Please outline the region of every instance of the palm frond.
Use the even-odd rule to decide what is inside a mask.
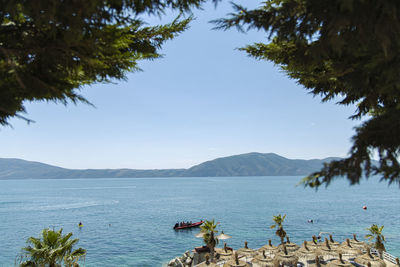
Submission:
[[[80,257],[86,255],[86,250],[80,248],[71,253],[73,246],[80,240],[78,239],[69,240],[73,233],[62,235],[62,228],[57,231],[46,229],[42,230],[40,238],[29,237],[26,242],[33,245],[22,248],[23,253],[20,264],[24,264],[24,266],[62,266],[63,260],[66,266],[72,266],[71,264],[78,261]],[[36,265],[26,265],[32,263]]]

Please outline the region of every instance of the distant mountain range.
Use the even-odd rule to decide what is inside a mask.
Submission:
[[[83,170],[73,169],[68,169],[37,162],[28,161],[20,159],[0,158],[0,179],[27,179],[80,178],[117,178],[140,177],[211,177],[234,176],[299,176],[309,174],[320,169],[324,163],[339,158],[331,158],[307,160],[293,159],[288,159],[273,153],[254,153],[250,153],[219,158],[196,165],[188,169],[160,169],[148,170],[126,169],[87,169]]]

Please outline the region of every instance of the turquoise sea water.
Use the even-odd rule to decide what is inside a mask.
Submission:
[[[317,192],[313,190],[295,186],[301,177],[232,177],[230,178],[160,178],[45,180],[0,180],[0,266],[13,266],[15,259],[28,236],[38,236],[41,230],[46,227],[64,228],[65,232],[72,231],[80,241],[78,245],[87,249],[86,266],[159,266],[183,252],[201,244],[201,240],[194,237],[198,229],[177,232],[171,229],[177,220],[216,219],[225,233],[234,236],[226,243],[235,248],[243,247],[243,242],[247,239],[250,247],[257,248],[267,243],[271,237],[276,244],[278,240],[268,226],[272,224],[272,216],[281,213],[287,214],[286,230],[292,240],[299,243],[322,231],[333,232],[334,238],[342,241],[353,233],[357,233],[360,239],[366,234],[365,228],[374,223],[385,226],[384,233],[387,239],[387,250],[396,256],[400,256],[400,190],[397,185],[390,186],[373,180],[351,187],[343,179],[333,183],[328,189],[322,188]],[[80,220],[85,225],[81,230],[76,226]],[[314,219],[314,224],[307,223],[307,219]],[[362,209],[363,204],[369,207],[366,211]]]

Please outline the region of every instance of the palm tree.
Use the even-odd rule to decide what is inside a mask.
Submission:
[[[278,215],[273,217],[274,224],[269,227],[272,229],[273,229],[276,227],[278,228],[276,232],[276,234],[281,240],[281,244],[284,244],[284,238],[286,237],[286,233],[283,228],[283,223],[285,219],[286,215],[286,214],[282,216],[281,214]]]
[[[63,260],[66,267],[71,267],[79,266],[78,262],[80,258],[86,255],[86,250],[80,248],[72,251],[73,246],[80,240],[78,239],[69,240],[73,233],[69,233],[65,235],[62,234],[62,228],[57,231],[46,229],[42,230],[42,236],[38,238],[33,237],[29,237],[27,241],[28,246],[23,248],[22,260],[24,261],[20,263],[20,267],[26,266],[35,267],[58,267],[62,266]]]
[[[203,238],[204,242],[206,245],[210,250],[210,254],[211,262],[213,261],[214,255],[214,250],[215,246],[220,242],[216,236],[217,232],[216,228],[219,223],[215,223],[214,219],[210,221],[206,220],[202,226],[200,227],[203,234]]]
[[[78,260],[79,262],[80,258],[85,256],[86,254],[86,250],[81,248],[78,248],[71,253],[65,256],[64,257],[64,262],[66,266],[67,267],[79,267]]]
[[[366,229],[367,230],[371,233],[368,234],[364,236],[371,242],[375,239],[375,242],[371,245],[379,251],[380,255],[382,255],[382,251],[386,251],[384,244],[382,243],[385,242],[385,238],[382,234],[383,228],[384,228],[383,224],[380,228],[378,225],[374,224],[373,223],[371,227]]]

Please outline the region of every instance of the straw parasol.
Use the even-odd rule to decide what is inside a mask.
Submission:
[[[306,244],[308,250],[312,250],[313,251],[317,249],[318,248],[318,244],[316,240],[314,239],[315,235],[313,235],[313,240],[311,241],[304,241],[302,246],[301,244],[301,247],[304,248],[304,244]]]
[[[197,265],[195,266],[197,267],[218,267],[218,265],[209,261],[207,262],[205,261]]]
[[[372,267],[386,267],[386,263],[381,259],[378,257],[371,255],[370,250],[371,249],[367,248],[367,253],[364,254],[355,258],[354,261],[355,262],[358,264],[366,266],[368,266],[368,262]]]
[[[350,240],[350,243],[353,247],[358,248],[362,250],[365,250],[368,246],[365,242],[357,240],[356,234],[353,234],[353,239]]]
[[[254,256],[257,252],[254,250],[250,248],[248,248],[248,243],[249,242],[245,241],[244,246],[244,248],[241,248],[237,250],[237,252],[239,255],[250,256]]]
[[[341,253],[337,254],[339,255],[339,259],[335,260],[332,261],[327,264],[327,267],[354,267],[350,262],[343,260],[342,255]]]
[[[258,265],[258,266],[265,267],[272,267],[274,266],[274,262],[272,258],[266,255],[265,250],[261,252],[263,253],[261,254],[256,255],[252,261],[251,262]]]
[[[197,238],[202,238],[203,237],[205,233],[204,232],[200,232],[194,236]]]
[[[223,259],[228,258],[232,255],[232,251],[230,248],[228,251],[227,245],[228,244],[224,243],[224,249],[216,248],[217,256],[218,257]],[[231,238],[231,236],[224,234],[223,230],[220,235],[217,236],[217,239],[220,240],[225,240]]]
[[[319,258],[320,257],[316,256],[315,257],[314,263],[308,265],[308,267],[325,267],[326,265],[326,263],[322,263]]]
[[[340,245],[340,243],[335,241],[334,240],[332,236],[333,235],[329,235],[329,242],[330,246],[334,249],[337,249]]]
[[[351,244],[349,239],[345,239],[347,240],[341,244],[339,248],[338,246],[337,252],[344,255],[349,259],[350,259],[362,254],[361,250],[360,249],[355,247],[352,245]]]
[[[239,260],[238,254],[235,251],[234,255],[234,259],[230,260],[223,265],[223,267],[247,267],[248,265],[245,261]]]
[[[206,255],[206,261],[203,262],[195,266],[198,267],[217,267],[217,265],[216,264],[211,262],[209,259],[209,255]]]
[[[331,246],[327,238],[325,238],[325,241],[322,246],[321,244],[316,251],[316,252],[324,258],[324,260],[327,260],[338,257],[337,256],[337,250],[331,247]]]
[[[316,250],[312,250],[312,249],[308,247],[307,242],[308,241],[304,241],[302,247],[298,250],[295,253],[296,257],[297,255],[299,259],[303,259],[306,261],[314,259],[316,255]]]
[[[314,244],[318,244],[318,240],[319,240],[314,234],[312,237],[312,241]]]
[[[230,238],[233,237],[225,234],[224,234],[223,230],[219,236],[218,234],[217,238],[220,240],[225,240]]]
[[[288,266],[292,266],[296,267],[299,259],[296,255],[292,253],[288,253],[288,251],[285,245],[282,246],[283,250],[284,251],[280,251],[274,258],[274,262],[276,266],[282,264]]]
[[[230,259],[233,253],[232,250],[227,248],[227,244],[225,242],[224,244],[224,248],[217,248],[216,251],[218,260],[219,259],[225,260]]]
[[[282,244],[278,246],[279,250],[282,251],[283,251],[283,247],[285,247],[289,253],[297,251],[300,247],[297,244],[290,242],[290,240],[288,236],[286,237],[287,241],[284,245]]]
[[[270,242],[266,245],[265,245],[258,250],[260,252],[261,252],[265,251],[267,255],[272,256],[273,256],[278,252],[278,248],[275,246],[273,246],[271,240],[268,241]]]

